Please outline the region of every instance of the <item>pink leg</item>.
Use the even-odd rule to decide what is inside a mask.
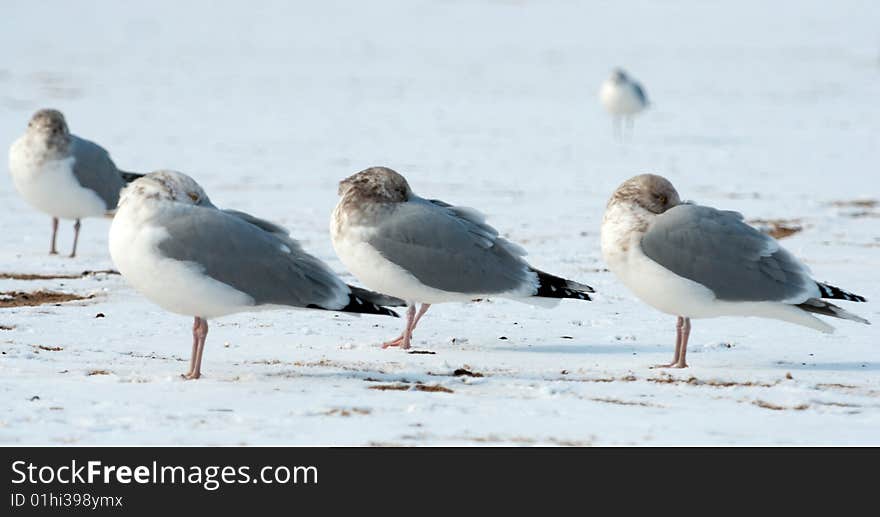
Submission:
[[[431,304],[423,303],[417,314],[416,314],[414,322],[413,321],[411,332],[415,329],[419,321],[425,313],[429,308]]]
[[[74,228],[75,232],[74,236],[73,247],[72,251],[70,255],[70,259],[76,256],[76,252],[78,240],[79,232],[80,232],[81,224],[80,219],[75,220]]]
[[[188,378],[193,372],[195,368],[195,362],[199,344],[198,332],[200,328],[200,317],[195,317],[192,329],[193,343],[192,342],[191,358],[188,373],[181,375],[185,378]]]
[[[676,329],[676,339],[674,355],[673,359],[670,363],[657,365],[654,367],[659,368],[663,368],[676,367],[681,354],[683,334],[683,330],[685,323],[685,318],[680,316],[677,318]]]
[[[52,235],[51,240],[50,255],[57,254],[56,245],[56,240],[59,221],[57,217],[52,217]]]
[[[674,367],[677,368],[687,368],[688,366],[686,362],[686,353],[689,336],[691,328],[690,319],[688,318],[684,318],[684,323],[682,333],[681,347],[680,354],[677,359],[676,363]]]
[[[408,308],[407,315],[407,324],[403,334],[394,340],[383,344],[383,348],[394,346],[399,346],[404,350],[411,348],[411,340],[413,332],[418,322],[431,305],[429,304],[423,304],[416,315],[415,310],[415,304],[414,304]]]
[[[401,346],[402,349],[407,349],[411,348],[411,341],[413,333],[418,323],[418,322],[431,305],[429,304],[422,304],[422,306],[409,326],[407,334]]]
[[[404,348],[409,348],[410,329],[415,317],[415,304],[408,306],[407,313],[407,321],[403,333],[398,337],[393,340],[383,343],[382,348],[385,348],[397,346],[401,346]]]
[[[190,372],[183,377],[187,379],[191,380],[200,378],[200,368],[208,330],[208,324],[206,319],[197,317],[196,316],[194,326],[194,338],[197,346],[194,346],[193,356],[191,360],[192,367]]]

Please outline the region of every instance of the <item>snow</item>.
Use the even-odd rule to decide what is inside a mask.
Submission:
[[[404,2],[266,2],[217,6],[208,2],[5,2],[0,37],[0,141],[12,144],[35,109],[54,106],[66,113],[72,132],[105,145],[121,169],[175,168],[196,177],[218,206],[243,210],[284,225],[312,252],[343,273],[327,232],[338,180],[371,165],[387,165],[405,174],[418,194],[480,209],[503,235],[528,249],[535,267],[592,285],[598,291],[592,303],[568,301],[551,310],[499,299],[433,306],[416,331],[414,346],[433,355],[379,349],[380,341],[399,335],[402,320],[285,310],[234,315],[211,322],[201,381],[183,382],[191,345],[191,320],[162,311],[131,289],[120,276],[100,274],[72,279],[0,280],[0,291],[56,290],[95,297],[65,304],[0,309],[0,360],[0,442],[7,444],[448,444],[479,445],[880,444],[880,350],[875,327],[835,319],[833,335],[770,320],[728,318],[693,321],[688,370],[667,372],[649,367],[671,359],[675,321],[640,302],[604,269],[597,236],[607,197],[620,182],[637,173],[657,172],[670,178],[684,198],[745,213],[747,219],[797,219],[804,229],[781,242],[811,267],[816,278],[868,297],[869,304],[840,304],[875,323],[880,322],[880,207],[839,203],[880,198],[879,8],[875,2],[677,2],[457,1],[417,0]],[[108,219],[85,219],[77,259],[47,255],[51,219],[26,206],[8,178],[0,181],[0,273],[72,273],[113,268],[107,248]],[[643,83],[653,106],[637,119],[631,143],[617,143],[596,92],[614,66],[623,66]],[[68,252],[73,230],[63,224],[58,249]],[[411,387],[418,384],[450,391],[370,389],[377,386]],[[452,376],[458,368],[483,375]]]

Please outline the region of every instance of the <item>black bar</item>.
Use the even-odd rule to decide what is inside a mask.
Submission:
[[[856,495],[872,495],[873,475],[880,456],[877,449],[721,449],[451,448],[198,448],[190,447],[122,448],[26,448],[0,448],[0,480],[5,488],[0,515],[53,514],[75,512],[129,514],[194,511],[247,512],[288,508],[326,510],[349,507],[372,509],[446,505],[451,511],[463,504],[482,503],[495,510],[543,501],[568,502],[591,507],[599,501],[617,502],[628,507],[680,497],[692,502],[694,497],[734,504],[775,493],[790,505],[822,499],[844,490],[850,503]],[[161,468],[179,467],[188,474],[184,483],[179,470],[165,471],[165,484],[158,482]],[[73,468],[81,469],[75,483],[60,483],[69,479]],[[804,500],[791,499],[784,486],[791,486]],[[96,476],[88,483],[89,461],[95,462]],[[138,466],[142,483],[133,480]],[[42,476],[43,483],[29,482]],[[77,493],[82,504],[74,504]],[[243,468],[249,477],[240,476]]]

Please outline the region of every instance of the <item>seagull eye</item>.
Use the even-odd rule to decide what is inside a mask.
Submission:
[[[656,199],[663,205],[665,205],[666,204],[668,200],[667,196],[663,194],[660,194],[656,196]]]
[[[191,192],[189,192],[188,195],[190,199],[194,202],[198,202],[199,198],[198,194]]]

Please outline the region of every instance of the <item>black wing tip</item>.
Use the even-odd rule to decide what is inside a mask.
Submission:
[[[871,325],[870,321],[855,314],[849,312],[842,308],[824,300],[812,298],[803,303],[796,305],[801,309],[807,312],[843,319],[849,320],[868,325]]]
[[[122,178],[126,183],[130,183],[146,175],[145,174],[129,172],[125,171],[119,171]]]
[[[867,302],[867,299],[863,296],[845,291],[835,286],[825,283],[817,282],[817,285],[820,291],[821,298],[826,299],[836,299],[854,302]]]
[[[348,285],[352,295],[375,305],[390,307],[402,307],[407,306],[407,302],[401,299],[388,295],[371,291],[356,286]]]
[[[344,307],[337,309],[331,309],[341,312],[382,315],[399,318],[399,313],[387,308],[365,300],[355,295],[349,294],[349,303]],[[331,310],[311,303],[307,308]]]
[[[388,308],[372,302],[365,300],[359,296],[352,294],[348,295],[348,305],[338,310],[345,312],[351,312],[361,314],[378,314],[384,316],[391,316],[398,319],[400,315]]]
[[[592,287],[536,270],[532,270],[537,274],[539,283],[537,291],[534,296],[547,298],[576,299],[587,301],[592,301],[592,298],[586,293],[596,293]]]

